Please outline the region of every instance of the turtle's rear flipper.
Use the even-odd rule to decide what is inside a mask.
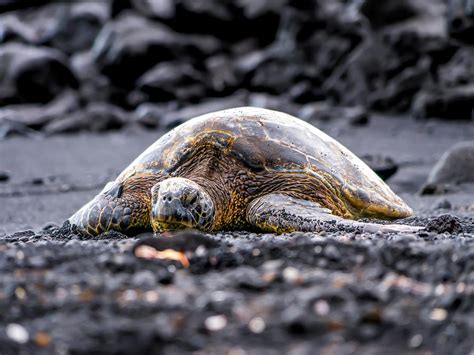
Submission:
[[[356,231],[372,233],[378,232],[395,233],[414,233],[423,227],[418,227],[394,224],[386,225],[348,220],[332,215],[330,210],[322,207],[317,203],[301,199],[291,197],[284,194],[274,193],[258,198],[251,202],[247,210],[247,221],[252,225],[263,231],[281,233],[297,231],[312,232],[326,231],[331,232],[343,230],[346,231]]]

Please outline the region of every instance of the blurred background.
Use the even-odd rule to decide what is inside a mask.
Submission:
[[[396,192],[413,194],[423,191],[429,194],[443,192],[446,188],[432,185],[437,180],[429,177],[430,171],[444,152],[455,143],[471,138],[474,103],[474,5],[472,0],[150,0],[56,1],[31,0],[0,0],[0,181],[0,195],[8,211],[0,222],[11,224],[10,231],[17,225],[38,226],[48,216],[56,222],[68,216],[164,132],[195,116],[222,109],[246,105],[275,109],[292,114],[313,124],[332,135],[365,159],[384,179],[394,175],[390,182]],[[45,194],[39,201],[28,197]],[[62,203],[57,202],[65,193],[69,193]],[[18,210],[26,211],[26,217],[20,217]]]
[[[106,0],[84,1],[0,0],[0,354],[226,354],[230,355],[281,354],[474,354],[474,138],[474,0]],[[334,137],[368,163],[415,211],[415,216],[400,222],[427,228],[416,234],[362,234],[349,232],[276,235],[234,231],[204,236],[186,232],[179,238],[152,238],[150,243],[189,259],[189,268],[176,260],[145,260],[132,250],[141,240],[114,232],[94,238],[77,236],[62,222],[88,201],[164,132],[197,115],[243,105],[276,109],[297,116]]]

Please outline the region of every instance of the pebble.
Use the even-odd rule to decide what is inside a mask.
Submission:
[[[22,344],[24,344],[28,342],[29,338],[29,334],[27,330],[22,325],[14,323],[10,323],[6,328],[6,333],[9,338],[17,343]]]
[[[266,324],[262,317],[255,317],[251,319],[248,325],[250,331],[256,334],[260,334],[261,333],[265,330]]]
[[[8,172],[4,171],[0,171],[0,182],[7,182],[10,178],[10,176]]]
[[[448,314],[447,310],[442,308],[434,308],[430,314],[430,319],[436,321],[444,321],[446,318]]]
[[[211,316],[206,319],[205,322],[205,327],[210,331],[218,331],[226,327],[227,323],[227,320],[225,316],[221,315],[214,315],[216,316]]]
[[[409,343],[409,347],[412,348],[418,348],[423,342],[423,337],[421,334],[417,334],[410,338]]]
[[[297,284],[301,283],[303,280],[302,276],[299,270],[293,267],[286,267],[283,271],[283,276],[284,280],[288,283]]]
[[[325,316],[329,314],[330,310],[330,308],[329,303],[325,300],[318,300],[314,305],[314,309],[315,313],[321,316]]]

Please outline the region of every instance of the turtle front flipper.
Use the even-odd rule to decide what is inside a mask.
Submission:
[[[119,231],[127,234],[133,231],[141,231],[146,229],[149,225],[149,205],[145,196],[141,197],[128,191],[121,182],[113,181],[107,184],[101,192],[68,219],[69,221],[80,233],[93,236],[111,230]]]
[[[328,231],[330,232],[343,230],[346,231],[356,231],[372,233],[378,232],[395,233],[399,232],[406,233],[413,233],[423,228],[405,225],[391,224],[386,225],[348,220],[331,214],[330,210],[322,207],[318,204],[314,202],[296,198],[280,193],[273,193],[258,198],[251,202],[247,209],[247,221],[260,230],[268,232],[285,233],[297,231],[310,232]]]

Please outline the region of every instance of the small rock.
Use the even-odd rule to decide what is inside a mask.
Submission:
[[[166,63],[159,63],[141,76],[137,81],[136,86],[149,97],[150,101],[157,102],[170,101],[175,100],[188,101],[190,97],[183,95],[178,95],[186,93],[185,91],[176,89],[180,87],[186,87],[201,82],[203,79],[202,75],[188,63],[164,62]],[[203,94],[199,96],[205,96]]]
[[[431,319],[435,321],[444,321],[446,318],[448,314],[447,310],[442,308],[434,308],[430,314],[430,319]]]
[[[179,110],[167,113],[163,117],[161,126],[170,129],[175,127],[182,123],[183,123],[192,118],[197,116],[212,112],[236,107],[245,106],[245,98],[243,94],[238,93],[230,97],[207,100],[195,105],[185,107]]]
[[[364,162],[373,170],[377,173],[382,180],[386,181],[398,171],[398,166],[392,158],[388,156],[384,156],[379,154],[366,154],[361,157]]]
[[[177,102],[171,102],[169,103],[162,103],[158,104],[150,103],[143,103],[138,106],[134,112],[134,121],[147,128],[162,128],[162,121],[164,116],[168,113],[173,111],[177,109]]]
[[[405,20],[415,16],[420,12],[416,5],[417,1],[411,0],[401,0],[399,1],[387,0],[381,3],[376,0],[366,0],[361,7],[361,11],[368,19],[374,27],[381,27]]]
[[[125,11],[112,21],[106,24],[96,38],[92,50],[93,56],[101,72],[107,76],[116,84],[122,87],[132,87],[139,76],[158,63],[168,61],[179,57],[178,52],[183,49],[185,44],[182,37],[163,24],[150,21],[131,12]]]
[[[432,219],[426,224],[425,229],[429,232],[435,232],[439,234],[443,233],[458,234],[463,232],[464,230],[463,226],[459,218],[450,214],[446,214]]]
[[[11,122],[19,123],[29,128],[40,129],[45,125],[50,122],[61,118],[65,115],[75,110],[79,107],[79,98],[76,92],[72,90],[66,90],[60,94],[47,104],[16,104],[10,105],[0,108],[0,123]]]
[[[0,171],[0,182],[7,182],[10,178],[10,174],[6,171]]]
[[[442,155],[442,156],[431,171],[427,180],[427,184],[449,184],[470,183],[474,183],[474,142],[471,141],[467,142],[462,142],[455,145]]]
[[[303,278],[299,270],[294,267],[287,267],[283,270],[282,274],[284,279],[287,283],[294,284],[300,284],[303,282]]]
[[[97,102],[89,104],[85,109],[71,114],[62,119],[51,122],[45,126],[44,131],[49,134],[68,133],[82,131],[102,132],[121,128],[129,121],[127,112],[116,106],[110,104]]]
[[[474,83],[462,86],[458,86],[454,88],[441,89],[430,91],[423,91],[416,96],[412,108],[414,115],[421,118],[440,118],[452,120],[470,120],[474,119]]]
[[[327,122],[341,119],[354,126],[361,125],[365,125],[369,123],[369,116],[367,111],[364,107],[360,106],[348,107],[334,106],[326,102],[322,101],[320,102],[316,102],[303,106],[299,112],[299,117],[304,120],[311,122]]]
[[[441,183],[427,183],[422,186],[422,187],[420,191],[420,195],[441,195],[449,193],[455,191],[455,188],[451,185],[449,185]]]
[[[205,319],[205,327],[209,330],[213,332],[221,330],[226,327],[227,323],[227,320],[225,316],[221,315],[214,315],[216,316],[211,316]]]
[[[0,101],[3,105],[26,102],[47,103],[53,99],[66,88],[78,88],[78,82],[68,63],[68,58],[58,50],[52,48],[42,47],[36,47],[18,43],[10,43],[0,47],[0,61],[2,64],[2,70],[0,73]]]
[[[143,271],[139,271],[134,274],[131,281],[133,285],[140,288],[141,287],[147,287],[156,286],[157,282],[156,278],[153,272],[149,270],[141,270]]]
[[[6,333],[9,338],[17,343],[22,344],[24,344],[28,342],[29,338],[29,334],[27,330],[22,325],[14,323],[12,323],[6,326]]]
[[[109,18],[109,10],[106,2],[98,2],[84,3],[78,2],[76,3],[64,4],[61,12],[56,17],[51,26],[45,39],[52,47],[57,48],[66,53],[70,54],[89,49],[92,45],[98,33],[104,24]]]
[[[458,40],[468,44],[474,44],[474,8],[472,2],[468,1],[450,1],[449,4],[448,23],[448,27],[450,36]]]
[[[206,60],[206,68],[209,75],[207,80],[207,85],[215,92],[221,94],[226,92],[238,86],[239,82],[231,61],[227,56],[223,55],[216,55]]]
[[[436,204],[435,209],[451,209],[452,207],[452,205],[449,200],[445,199],[443,199]]]
[[[252,333],[258,334],[262,333],[265,329],[266,325],[264,319],[260,317],[255,317],[251,319],[248,325],[249,329]]]

